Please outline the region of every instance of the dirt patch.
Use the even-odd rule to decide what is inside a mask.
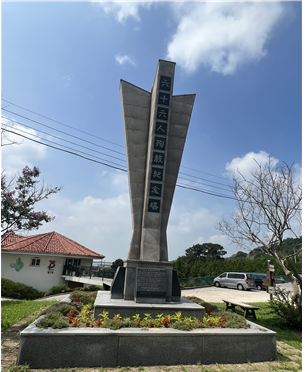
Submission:
[[[276,361],[260,363],[234,364],[197,365],[173,366],[134,367],[102,368],[78,368],[65,369],[66,372],[120,372],[204,372],[224,372],[228,371],[243,372],[250,372],[254,371],[269,372],[272,370],[298,371],[302,371],[301,363],[302,357],[302,352],[282,342],[277,341],[277,348],[278,356]],[[1,370],[16,364],[20,339],[20,334],[31,317],[31,315],[1,333]],[[33,372],[53,372],[53,369],[38,370],[32,369]]]

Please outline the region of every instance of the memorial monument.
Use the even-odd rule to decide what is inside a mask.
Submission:
[[[119,268],[114,279],[111,291],[111,298],[121,298],[137,302],[160,303],[175,301],[180,301],[180,289],[177,276],[173,269],[173,264],[168,261],[168,252],[166,231],[181,160],[195,98],[195,94],[187,95],[173,95],[175,63],[159,60],[154,82],[150,93],[128,82],[121,80],[120,87],[125,136],[132,220],[132,235],[127,258],[124,262],[124,267]]]
[[[174,314],[179,311],[184,316],[204,317],[205,309],[198,305],[181,297],[181,292],[177,274],[173,267],[173,263],[168,261],[168,252],[166,231],[180,165],[189,124],[196,94],[186,95],[173,95],[175,63],[163,60],[159,60],[151,93],[121,79],[120,88],[125,136],[132,223],[132,234],[128,254],[123,266],[118,268],[112,283],[111,292],[99,291],[95,303],[94,317],[98,318],[103,310],[109,311],[109,316],[119,313],[124,317],[147,313],[157,315],[161,313]]]

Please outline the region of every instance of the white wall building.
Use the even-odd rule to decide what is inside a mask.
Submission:
[[[9,279],[15,282],[22,283],[42,291],[48,291],[52,286],[64,284],[68,286],[75,281],[71,276],[65,276],[67,267],[71,273],[76,268],[92,266],[93,259],[102,259],[105,257],[97,253],[60,234],[54,232],[29,236],[25,237],[10,231],[2,236],[1,241],[1,277]],[[83,282],[88,284],[88,278],[82,281],[81,278],[77,278],[78,286],[83,286]]]

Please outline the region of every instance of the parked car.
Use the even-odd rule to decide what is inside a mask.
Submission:
[[[267,287],[263,285],[263,279],[267,279],[267,274],[261,273],[248,273],[246,274],[251,274],[255,280],[255,285],[257,290],[267,290]]]
[[[246,290],[256,289],[255,283],[255,280],[252,275],[252,274],[236,272],[226,272],[214,278],[214,285],[217,287],[224,287],[233,288],[241,290],[247,289]]]
[[[277,276],[279,277],[275,277],[275,283],[278,284],[285,283],[285,281],[283,277],[281,276]]]

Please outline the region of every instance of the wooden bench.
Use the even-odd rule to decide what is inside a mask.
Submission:
[[[235,307],[237,306],[241,308],[242,309],[244,313],[244,317],[247,319],[248,316],[253,316],[254,319],[256,319],[255,309],[256,310],[260,309],[257,307],[246,304],[240,302],[236,302],[229,300],[224,300],[222,301],[226,303],[226,306],[225,311],[229,310],[227,309],[232,309],[232,311],[236,311]]]

